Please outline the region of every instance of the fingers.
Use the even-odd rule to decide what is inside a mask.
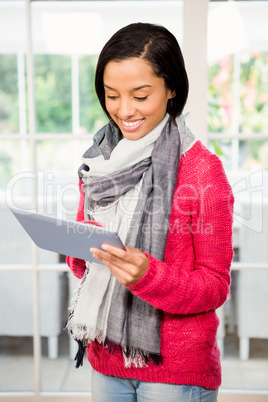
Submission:
[[[94,258],[97,258],[98,260],[105,261],[109,262],[109,261],[116,264],[131,263],[135,262],[135,257],[131,251],[136,249],[126,246],[126,250],[123,250],[106,244],[102,244],[102,249],[98,249],[92,248],[89,250],[94,254]]]
[[[126,251],[115,247],[104,245],[102,245],[102,249],[98,249],[92,248],[90,250],[92,253],[94,258],[95,258],[102,262],[111,262],[118,263],[126,261],[128,257]]]
[[[137,282],[144,275],[147,270],[148,266],[148,258],[140,250],[136,249],[126,246],[126,250],[122,250],[118,248],[104,244],[102,247],[102,250],[93,248],[89,249],[93,253],[93,257],[95,258],[107,266],[119,282],[126,286]]]

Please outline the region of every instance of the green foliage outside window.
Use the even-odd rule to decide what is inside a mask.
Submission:
[[[268,132],[268,53],[254,53],[251,55],[246,55],[244,59],[242,57],[241,68],[241,74],[240,78],[241,88],[240,96],[241,102],[241,120],[240,131],[246,134],[255,132],[259,133]]]
[[[72,132],[72,102],[71,79],[71,60],[70,56],[47,55],[36,55],[34,59],[35,81],[36,120],[37,128],[37,132],[57,133],[64,132]]]
[[[238,131],[233,134],[250,134],[259,133],[268,134],[268,53],[241,54],[238,88],[239,104],[239,118]],[[230,158],[230,149],[226,152],[224,148],[225,142],[230,148],[230,141],[220,141],[220,134],[233,132],[233,111],[234,101],[233,96],[234,82],[234,62],[232,56],[228,56],[209,68],[208,112],[208,132],[219,133],[219,140],[212,140],[212,146],[217,154]],[[257,163],[262,167],[268,169],[268,141],[251,139],[250,141],[239,141],[239,159],[241,168],[250,168]]]
[[[233,64],[232,57],[230,56],[221,60],[216,64],[212,65],[209,70],[208,104],[208,132],[226,132],[230,131],[232,124],[232,113],[233,101],[232,97],[233,87]]]
[[[18,84],[17,63],[17,59],[16,55],[0,55],[0,133],[14,133],[19,131],[19,121],[18,98]]]
[[[244,134],[258,132],[256,133],[268,132],[268,53],[254,53],[252,54],[245,54],[241,57],[240,70],[240,108],[239,131]],[[228,56],[210,67],[209,72],[208,107],[208,126],[209,132],[226,132],[231,131],[233,115],[233,74],[234,72],[232,56]]]
[[[95,71],[97,60],[97,56],[81,56],[79,59],[79,74],[80,80],[79,84],[80,102],[80,131],[95,133],[99,129],[108,121],[104,114],[99,104],[95,90]]]
[[[44,132],[55,133],[66,132],[64,133],[72,132],[72,85],[71,56],[43,55],[35,56],[35,84],[36,102],[37,132]],[[79,91],[80,127],[75,127],[75,131],[81,133],[90,132],[94,132],[103,125],[106,121],[96,95],[94,85],[95,67],[98,56],[79,56]]]
[[[35,84],[36,117],[37,133],[72,133],[72,83],[71,56],[57,55],[35,55],[34,60]],[[94,86],[95,64],[96,66],[97,56],[79,56],[79,89],[80,127],[77,128],[78,132],[94,132],[100,128],[107,121],[96,97]],[[19,132],[18,84],[17,55],[0,55],[0,133],[10,134]]]
[[[72,133],[73,122],[72,109],[72,64],[70,55],[35,55],[34,60],[35,82],[36,120],[37,133]],[[27,121],[27,85],[22,95],[26,110],[19,110],[17,55],[10,55],[0,54],[0,142],[2,134],[16,134],[20,133],[19,119],[20,113],[24,113]],[[95,67],[97,56],[79,56],[79,94],[80,124],[75,131],[79,133],[94,133],[107,122],[95,93],[94,84]],[[28,159],[24,152],[24,145],[20,142],[3,141],[0,150],[0,189],[4,187],[9,178],[17,171],[21,169],[19,155],[23,155]],[[41,162],[41,155],[50,155],[46,160],[45,168],[52,167],[55,149],[59,155],[59,146],[58,141],[48,141],[40,140],[38,144],[38,165],[44,167]],[[69,141],[61,141],[60,149],[65,155],[69,155],[69,159],[66,163],[66,158],[58,158],[58,169],[65,169],[69,164],[71,147]],[[21,78],[26,80],[26,76]]]

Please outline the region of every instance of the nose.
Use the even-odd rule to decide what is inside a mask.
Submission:
[[[121,98],[120,101],[119,105],[118,114],[121,119],[128,119],[132,117],[135,113],[135,110],[132,103],[131,99],[129,99]]]

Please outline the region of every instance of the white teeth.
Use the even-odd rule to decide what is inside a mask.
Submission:
[[[133,122],[127,122],[123,120],[122,121],[124,125],[128,127],[132,127],[137,125],[144,119],[140,119],[140,120]]]

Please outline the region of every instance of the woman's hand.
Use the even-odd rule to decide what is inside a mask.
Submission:
[[[138,249],[127,246],[125,246],[126,250],[119,249],[119,248],[103,244],[102,246],[102,250],[94,248],[91,248],[90,250],[95,258],[107,266],[118,281],[125,286],[133,285],[140,279],[144,276],[148,268],[149,262],[147,256],[142,252]]]

